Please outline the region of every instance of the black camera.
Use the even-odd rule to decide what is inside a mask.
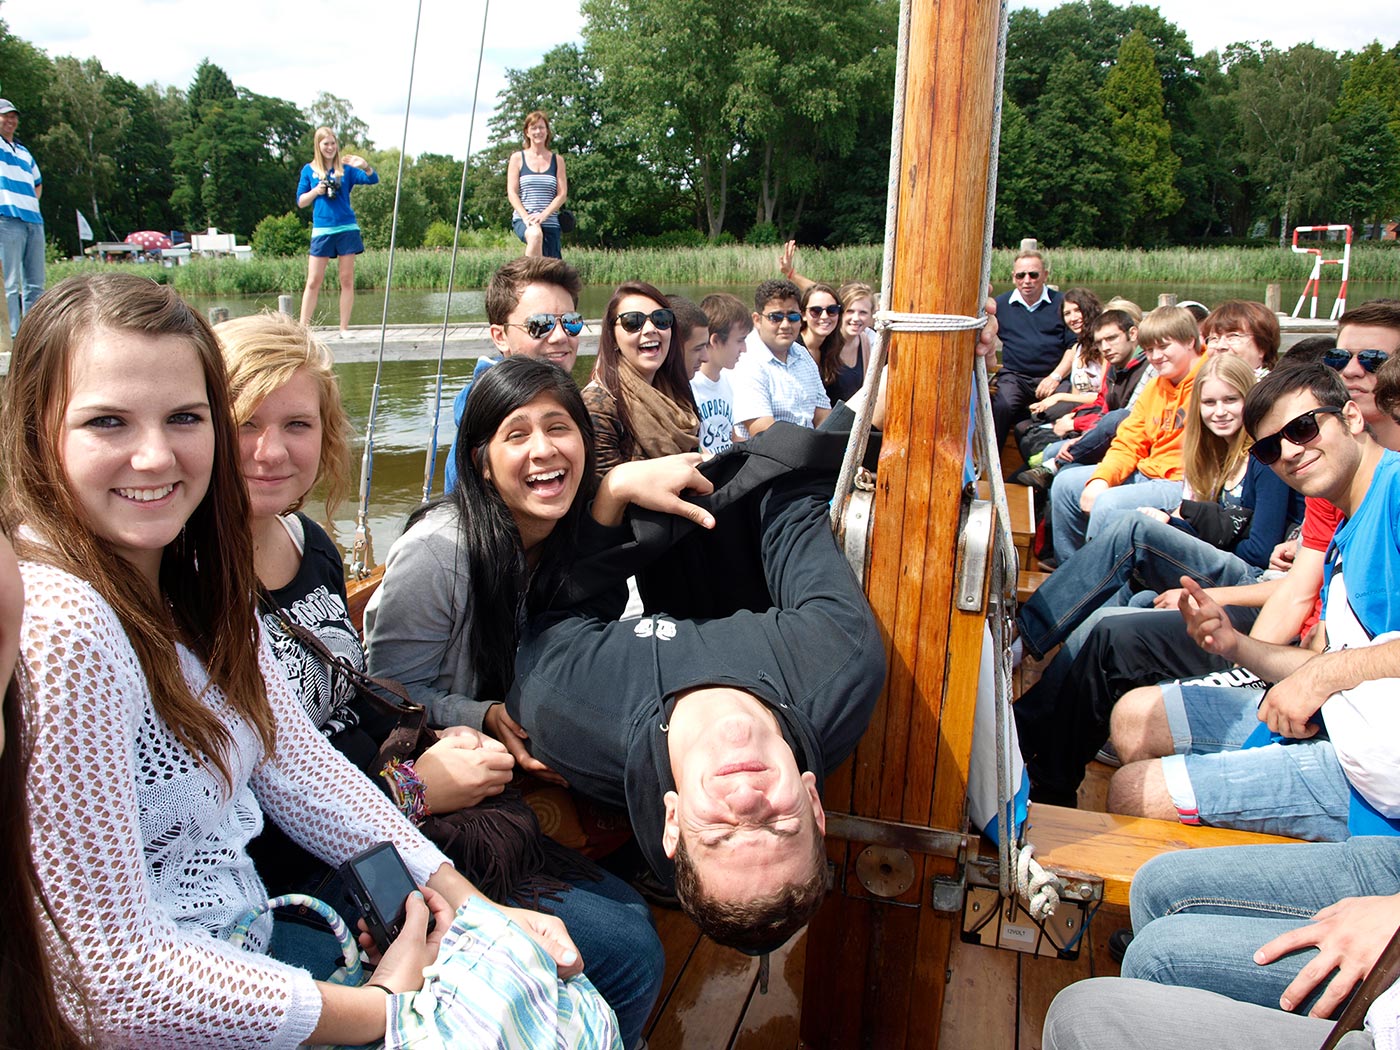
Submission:
[[[338,181],[332,174],[328,174],[322,178],[321,183],[325,190],[325,195],[327,199],[335,199],[339,191],[339,186]]]

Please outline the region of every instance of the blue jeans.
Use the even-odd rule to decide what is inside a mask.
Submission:
[[[1102,606],[1127,606],[1132,595],[1130,580],[1138,579],[1151,590],[1159,591],[1178,586],[1181,575],[1191,576],[1203,586],[1227,586],[1254,581],[1261,571],[1229,552],[1223,551],[1177,528],[1135,512],[1120,514],[1088,543],[1066,559],[1021,608],[1018,618],[1027,649],[1041,657]],[[1099,496],[1100,502],[1116,490],[1111,489]],[[1059,522],[1055,524],[1058,554]],[[1136,490],[1146,487],[1139,484],[1127,487]]]
[[[585,972],[616,1014],[624,1048],[630,1050],[641,1042],[644,1025],[658,996],[662,983],[665,957],[646,902],[634,889],[613,875],[606,873],[601,881],[579,880],[556,901],[542,900],[542,909],[562,919],[584,960]]]
[[[1061,566],[1078,550],[1102,531],[1120,514],[1134,511],[1142,505],[1170,511],[1181,502],[1182,482],[1148,478],[1136,471],[1122,483],[1099,493],[1091,514],[1086,516],[1080,508],[1080,496],[1098,468],[1084,465],[1067,465],[1057,470],[1050,494],[1050,509],[1056,558]]]
[[[1305,924],[1319,910],[1347,897],[1392,895],[1400,891],[1400,837],[1356,837],[1345,842],[1249,846],[1186,850],[1157,856],[1141,868],[1132,882],[1130,907],[1135,936],[1123,961],[1122,976],[1206,989],[1242,1001],[1276,1008],[1281,994],[1305,964],[1318,955],[1315,949],[1298,950],[1264,967],[1251,961],[1254,951],[1278,935]],[[1316,994],[1297,1009],[1304,1014],[1316,999]]]
[[[43,223],[31,223],[14,217],[0,216],[0,260],[3,264],[5,289],[12,337],[16,334],[23,315],[34,306],[44,289],[45,275],[45,242]]]

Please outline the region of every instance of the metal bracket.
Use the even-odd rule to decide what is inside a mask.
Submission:
[[[974,499],[970,503],[965,519],[959,534],[957,559],[958,567],[955,603],[957,609],[966,612],[981,612],[984,606],[984,594],[992,541],[994,516],[992,502]]]
[[[867,578],[871,549],[870,541],[873,534],[874,501],[873,478],[863,468],[858,473],[844,508],[837,537],[845,557],[862,586]]]
[[[826,816],[826,836],[852,842],[892,848],[910,853],[957,859],[967,853],[975,852],[978,847],[978,837],[962,832],[957,832],[848,814],[828,812]]]

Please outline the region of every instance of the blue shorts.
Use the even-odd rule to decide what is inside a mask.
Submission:
[[[1198,678],[1160,684],[1164,707],[1175,754],[1206,754],[1237,750],[1259,725],[1257,713],[1266,685],[1246,670],[1233,669]]]
[[[562,246],[560,226],[555,225],[542,225],[541,229],[543,233],[542,255],[546,257],[555,258],[562,258],[561,244]],[[526,227],[524,221],[517,216],[512,216],[512,227],[517,238],[524,244],[526,237]]]
[[[314,257],[335,258],[342,256],[362,254],[365,250],[359,229],[355,229],[311,237],[309,254]]]
[[[1330,742],[1325,737],[1212,754],[1174,755],[1160,760],[1167,787],[1181,822],[1322,841],[1342,841],[1347,838],[1351,798],[1348,782]]]

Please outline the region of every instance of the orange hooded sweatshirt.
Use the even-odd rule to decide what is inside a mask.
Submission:
[[[1122,485],[1136,470],[1151,479],[1181,480],[1183,476],[1185,426],[1191,393],[1196,375],[1205,359],[1201,353],[1183,379],[1174,385],[1159,376],[1152,379],[1144,389],[1127,418],[1120,424],[1113,442],[1091,480],[1106,480],[1110,486]]]

